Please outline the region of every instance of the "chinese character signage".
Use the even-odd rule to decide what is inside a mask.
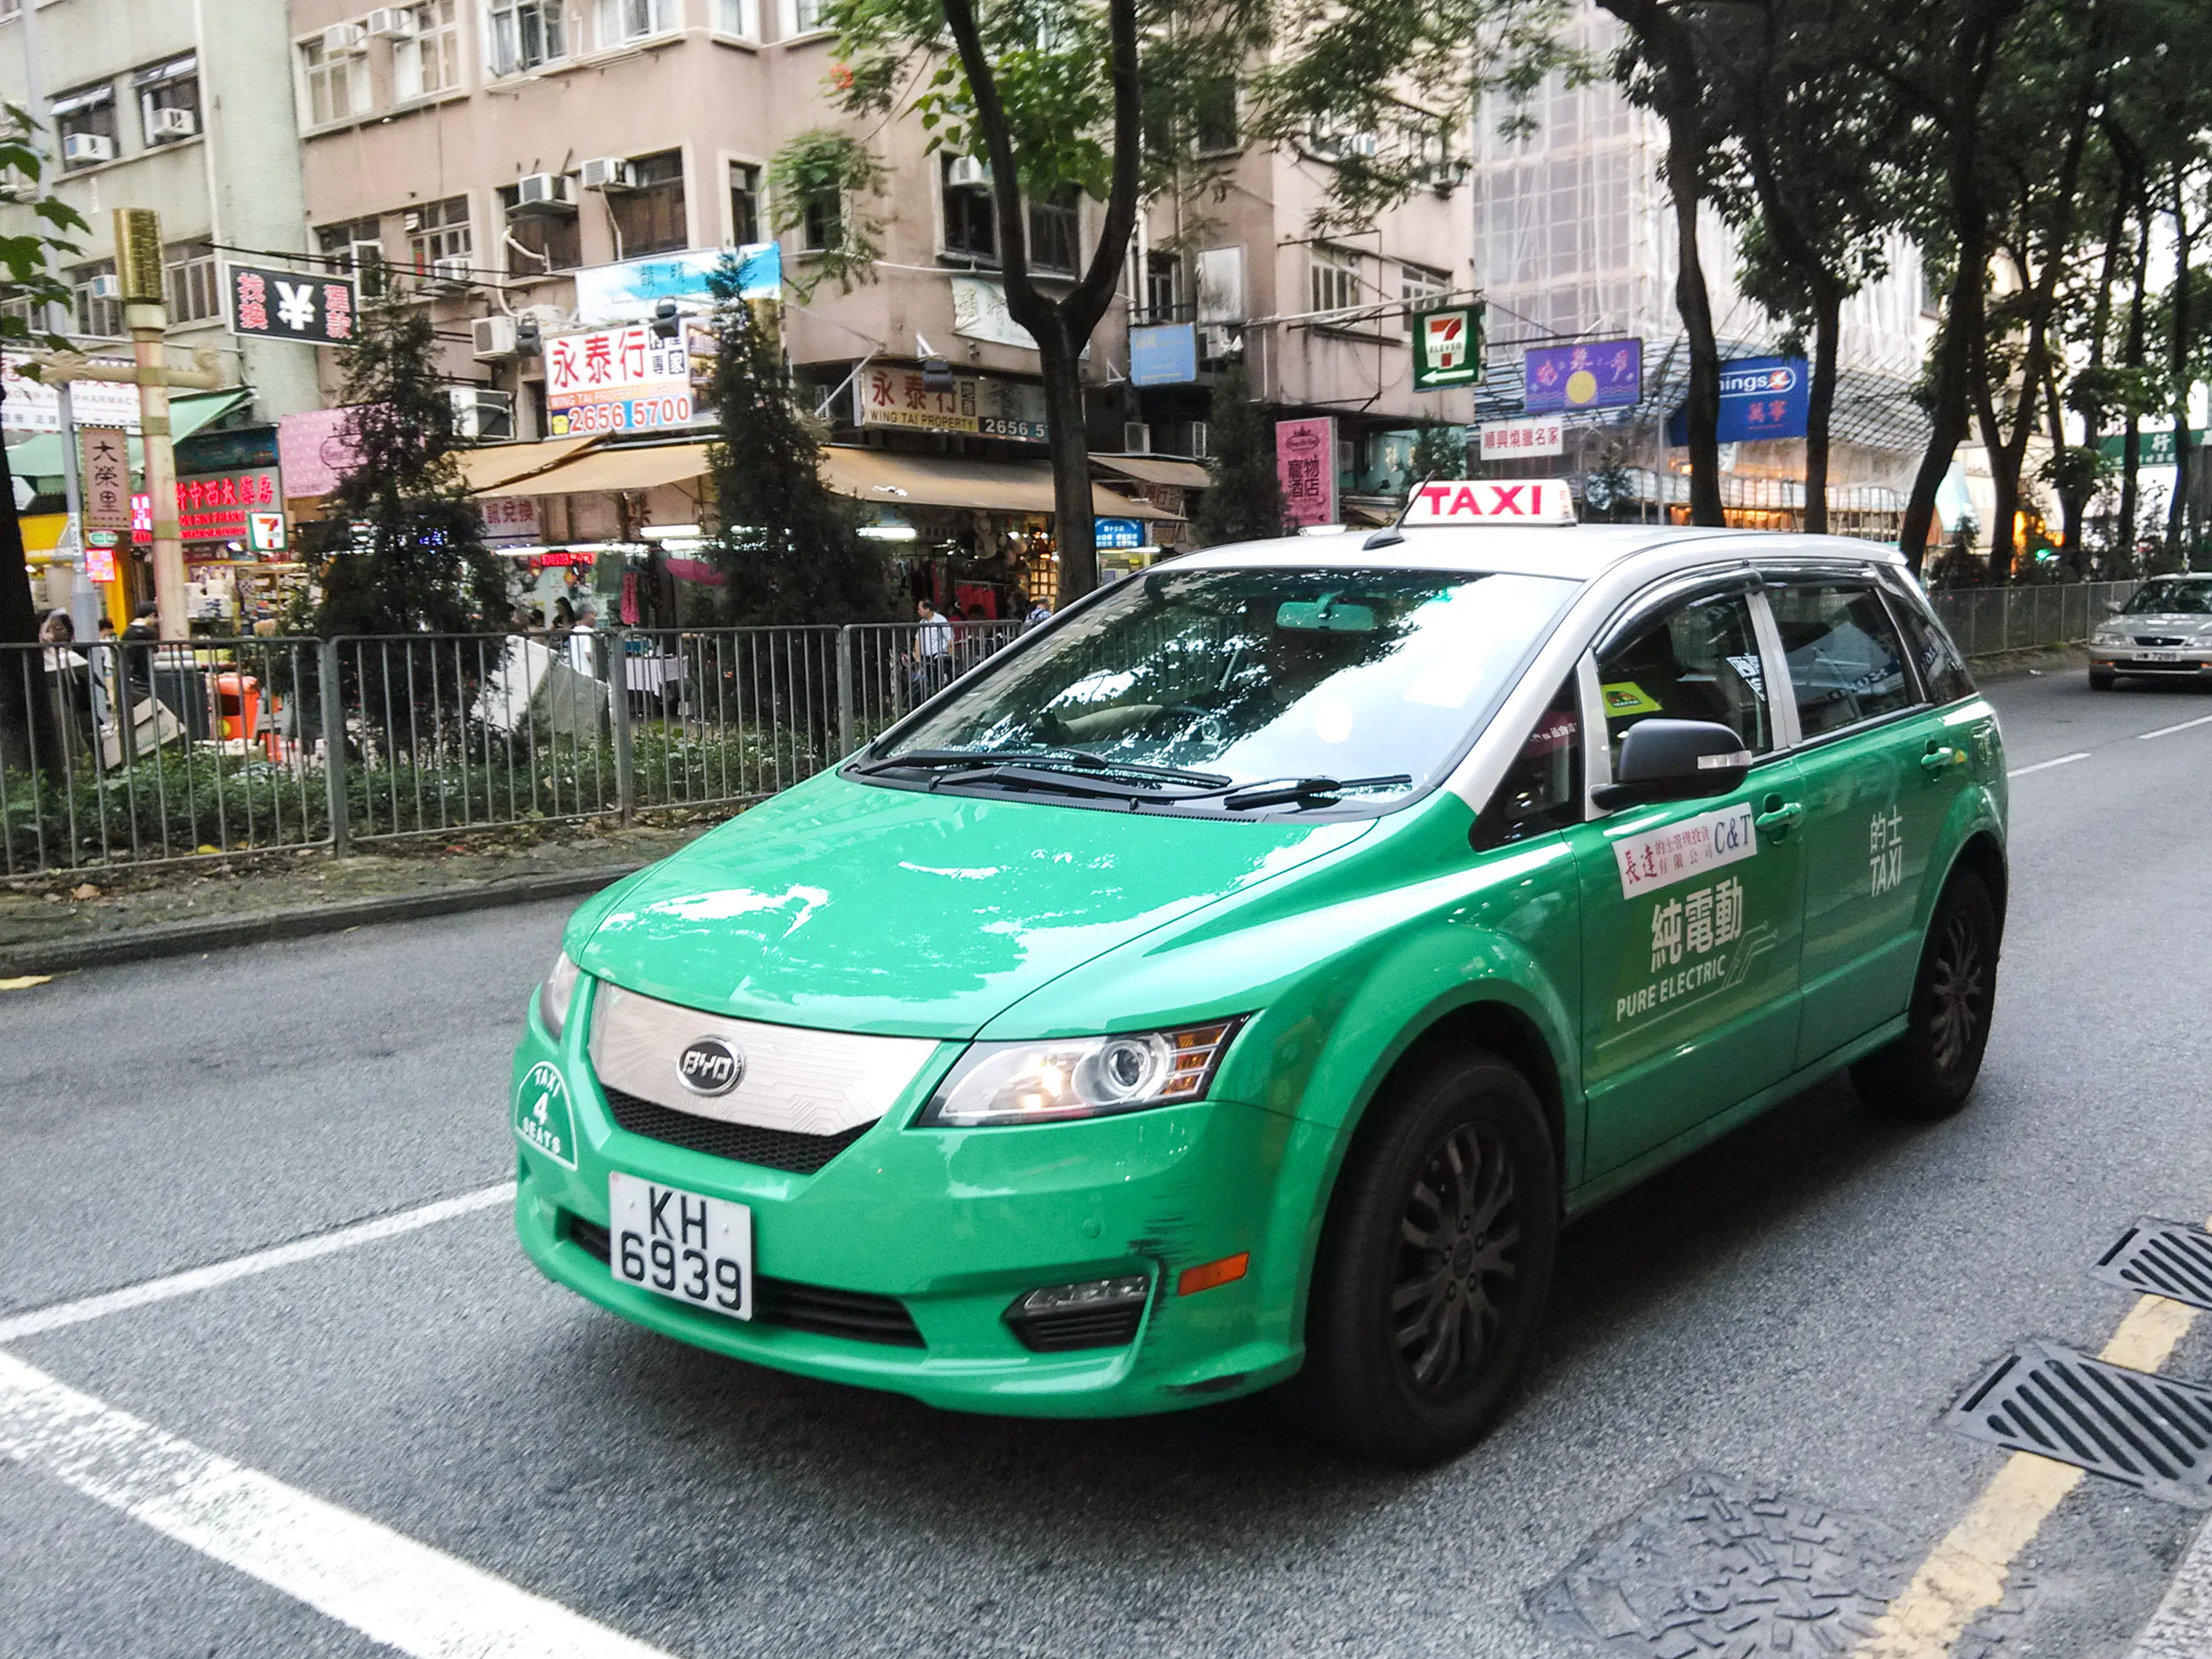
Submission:
[[[2174,429],[2170,428],[2137,433],[2138,465],[2170,467],[2175,465],[2176,446]],[[2100,438],[2100,453],[2115,461],[2124,459],[2124,433],[2106,434]],[[2202,448],[2207,444],[2208,431],[2199,428],[2192,433],[2192,447]],[[15,392],[11,381],[8,393],[12,404]]]
[[[1121,518],[1097,518],[1094,521],[1094,541],[1096,548],[1106,550],[1135,549],[1145,545],[1142,525],[1139,520]]]
[[[1197,379],[1198,365],[1194,324],[1183,323],[1136,326],[1128,331],[1132,384],[1139,386],[1189,384]]]
[[[356,343],[357,307],[355,283],[349,276],[308,273],[234,264],[225,266],[228,327],[233,334],[290,340],[317,345],[350,346]]]
[[[645,324],[638,324],[553,337],[545,343],[545,382],[550,434],[554,437],[651,429],[687,425],[695,416],[686,326],[674,338],[660,338]]]
[[[1557,415],[1484,423],[1480,428],[1481,455],[1485,461],[1559,455],[1564,453],[1564,420]]]
[[[928,390],[921,369],[872,365],[853,383],[857,425],[960,433],[1041,444],[1048,441],[1042,388],[1034,384],[957,374],[950,390]]]
[[[1480,380],[1482,363],[1481,338],[1482,307],[1470,306],[1426,311],[1412,317],[1413,390],[1422,392],[1475,385]]]
[[[1641,339],[1622,339],[1531,349],[1524,353],[1524,409],[1529,412],[1633,407],[1641,400]]]
[[[263,467],[237,472],[198,476],[179,480],[176,485],[177,515],[182,541],[201,558],[218,558],[223,556],[223,544],[234,542],[245,547],[252,541],[251,517],[258,512],[282,514],[283,498],[276,469]]]
[[[1285,520],[1293,526],[1337,522],[1337,489],[1334,416],[1278,421],[1275,427],[1278,469]]]
[[[82,525],[87,530],[127,531],[131,525],[131,480],[127,435],[120,428],[84,427],[79,428],[82,495]]]
[[[532,545],[542,541],[538,499],[528,496],[483,497],[478,502],[487,544],[495,546]]]
[[[1720,371],[1720,404],[1717,438],[1722,443],[1799,438],[1806,435],[1809,402],[1808,361],[1801,357],[1767,357],[1723,362]],[[1668,419],[1668,444],[1680,447],[1688,443],[1686,410],[1678,408]]]

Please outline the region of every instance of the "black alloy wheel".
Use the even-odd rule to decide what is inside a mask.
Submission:
[[[1909,1008],[1907,1031],[1895,1042],[1851,1067],[1853,1080],[1869,1106],[1893,1115],[1925,1120],[1947,1116],[1965,1104],[1979,1075],[1994,1010],[2001,927],[1987,883],[1971,869],[1954,872],[1936,908]]]
[[[1528,1363],[1549,1286],[1560,1219],[1557,1158],[1542,1103],[1524,1075],[1494,1054],[1467,1048],[1417,1060],[1390,1080],[1372,1106],[1338,1182],[1312,1275],[1304,1369],[1285,1390],[1285,1401],[1310,1430],[1364,1456],[1413,1467],[1463,1451],[1496,1420]]]

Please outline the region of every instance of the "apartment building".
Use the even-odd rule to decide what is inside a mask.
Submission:
[[[395,281],[435,307],[449,372],[477,429],[526,444],[577,436],[546,376],[562,337],[644,319],[607,315],[605,270],[764,241],[780,245],[785,338],[805,394],[832,432],[832,482],[880,509],[883,532],[1003,586],[1050,557],[1037,355],[1005,310],[988,172],[973,158],[928,154],[919,123],[847,118],[826,94],[837,58],[814,0],[434,0],[365,9],[350,0],[291,0],[288,40],[310,249],[374,284]],[[1231,188],[1218,203],[1153,210],[1086,363],[1091,445],[1102,453],[1146,452],[1114,471],[1127,495],[1101,492],[1101,517],[1136,516],[1148,541],[1177,533],[1186,489],[1200,482],[1207,388],[1219,363],[1242,354],[1261,395],[1288,413],[1337,414],[1345,488],[1376,484],[1384,434],[1426,416],[1465,422],[1468,394],[1412,392],[1403,304],[1468,288],[1468,193],[1445,182],[1361,235],[1316,240],[1307,222],[1324,190],[1329,149],[1244,152],[1226,125],[1218,138]],[[542,542],[619,536],[701,509],[672,484],[559,491],[556,481],[618,481],[622,469],[602,458],[591,472],[524,481]],[[769,161],[793,134],[825,128],[861,138],[886,169],[880,196],[778,215],[769,185]],[[1102,206],[1073,195],[1028,208],[1032,264],[1072,280],[1094,246]],[[1129,327],[1188,323],[1195,331],[1188,379],[1132,385]],[[821,251],[860,214],[881,223],[881,252],[870,280],[848,290],[817,280]],[[697,435],[681,423],[606,434],[599,453]],[[341,366],[325,352],[324,394],[336,402]],[[952,377],[923,381],[931,358]],[[666,471],[637,462],[637,480]]]

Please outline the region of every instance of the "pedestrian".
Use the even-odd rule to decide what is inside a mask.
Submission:
[[[155,648],[160,639],[157,603],[150,600],[140,603],[120,637],[124,646],[125,672],[130,707],[135,709],[141,702],[153,696],[152,673]]]
[[[580,673],[596,678],[597,663],[596,638],[597,612],[587,601],[577,612],[574,623],[569,631],[567,648],[570,665]]]
[[[574,610],[566,595],[555,599],[552,611],[552,630],[564,635],[572,630],[576,620]]]
[[[931,600],[924,597],[917,602],[919,624],[915,639],[920,691],[925,696],[932,695],[949,681],[955,633],[951,622],[938,612]]]
[[[1024,619],[1025,629],[1039,626],[1051,619],[1054,611],[1040,596],[1032,600]]]

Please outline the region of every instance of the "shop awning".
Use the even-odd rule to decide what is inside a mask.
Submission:
[[[1164,456],[1094,453],[1091,458],[1094,465],[1115,474],[1146,483],[1187,489],[1206,489],[1212,482],[1206,468],[1194,461]]]
[[[503,444],[460,452],[455,456],[467,489],[476,494],[502,494],[499,487],[549,470],[602,441],[605,434],[597,434],[535,442]]]
[[[1052,515],[1054,511],[1053,477],[1049,463],[917,456],[854,447],[833,446],[823,448],[821,470],[823,479],[832,491],[880,507],[938,507],[1009,514]],[[1181,522],[1150,503],[1124,497],[1094,483],[1091,488],[1096,516]]]
[[[545,471],[477,492],[505,495],[542,495],[640,490],[688,482],[707,473],[708,445],[696,443],[646,447],[595,449]]]
[[[252,388],[234,388],[215,392],[176,395],[170,399],[173,441],[185,439],[250,402],[254,395]],[[66,467],[60,434],[46,433],[34,435],[7,450],[8,465],[14,476],[38,479],[61,479]],[[134,471],[143,470],[143,450],[140,439],[135,434],[129,438],[130,463]]]

